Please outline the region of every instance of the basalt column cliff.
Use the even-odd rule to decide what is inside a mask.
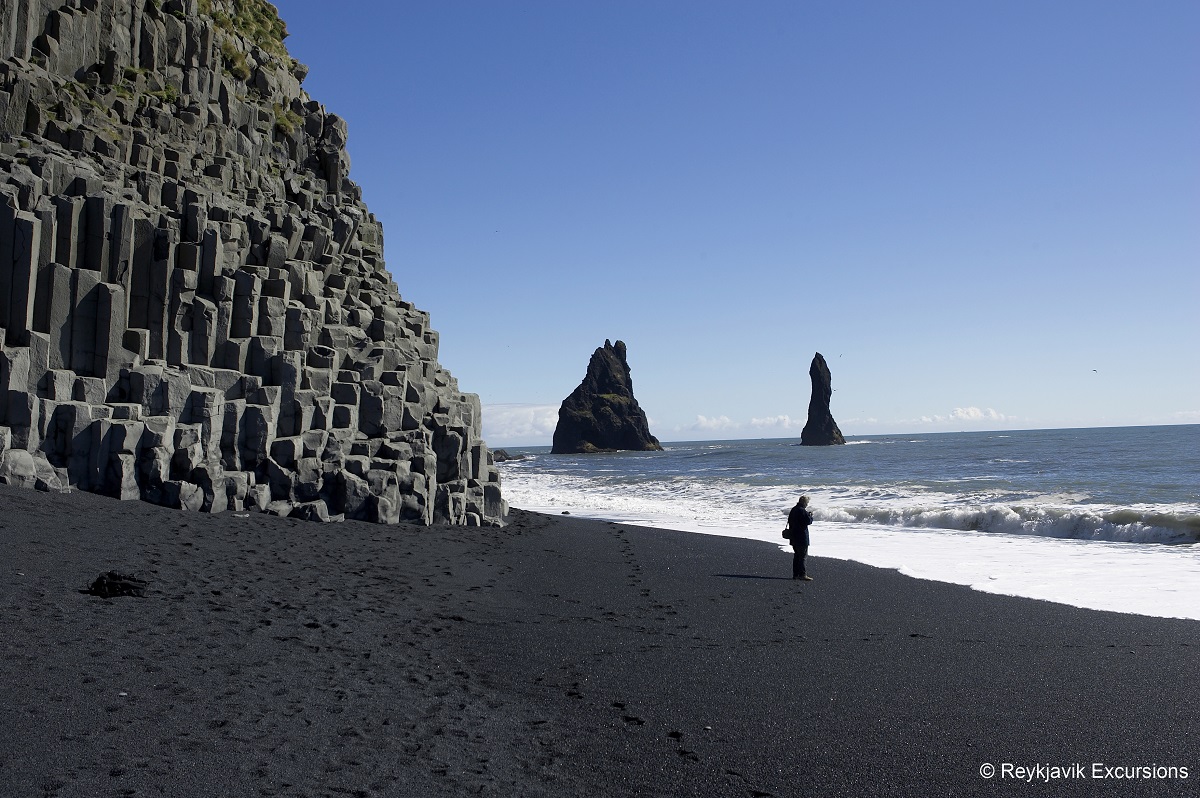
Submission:
[[[275,8],[262,0],[3,0],[0,17],[0,480],[46,490],[69,487],[196,510],[254,509],[301,517],[482,524],[499,522],[505,514],[498,474],[480,434],[480,404],[437,363],[438,338],[424,314],[402,299],[382,260],[382,230],[348,177],[347,125],[300,89],[306,69],[288,56]]]

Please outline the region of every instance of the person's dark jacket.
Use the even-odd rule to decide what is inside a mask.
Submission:
[[[788,539],[795,545],[809,545],[809,526],[814,520],[805,507],[798,504],[789,512],[788,521]]]

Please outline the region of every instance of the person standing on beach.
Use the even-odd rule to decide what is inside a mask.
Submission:
[[[812,577],[807,575],[805,561],[809,544],[809,527],[813,519],[807,508],[809,501],[807,496],[802,495],[789,513],[787,525],[784,531],[784,535],[790,542],[794,549],[793,564],[793,580],[812,581]]]

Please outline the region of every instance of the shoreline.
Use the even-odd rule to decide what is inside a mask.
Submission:
[[[816,521],[809,556],[857,563],[896,572],[915,579],[969,587],[974,590],[996,595],[1034,599],[1082,609],[1182,620],[1200,620],[1200,544],[1137,543],[949,530],[887,527]],[[757,532],[744,528],[733,530],[713,524],[703,525],[665,518],[651,519],[611,517],[602,511],[572,506],[571,518],[758,542],[784,547],[772,525],[761,524]],[[554,516],[562,512],[555,507],[538,505],[533,512]],[[782,548],[789,557],[792,549]]]
[[[1030,794],[1031,785],[1013,778],[979,776],[983,763],[1181,766],[1200,779],[1194,675],[1200,622],[1103,612],[985,593],[846,561],[811,557],[814,583],[792,583],[789,556],[775,544],[516,511],[506,528],[380,526],[356,522],[322,525],[265,516],[198,515],[84,494],[41,494],[0,485],[0,537],[8,554],[1,588],[6,722],[0,725],[0,775],[15,795],[653,795]],[[1055,794],[1169,795],[1184,789],[1179,779],[1055,779]],[[147,597],[104,600],[77,591],[106,569],[150,579]]]

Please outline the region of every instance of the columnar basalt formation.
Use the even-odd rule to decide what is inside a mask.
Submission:
[[[812,391],[809,405],[807,422],[801,433],[801,445],[819,446],[844,444],[845,440],[831,413],[830,407],[832,392],[830,371],[823,356],[818,351],[812,360],[809,371],[812,385]]]
[[[382,230],[348,175],[347,125],[300,89],[307,69],[288,56],[275,8],[262,0],[5,0],[0,12],[0,480],[46,490],[69,487],[196,510],[254,509],[312,519],[344,517],[383,522],[498,523],[506,513],[497,470],[480,435],[480,403],[437,363],[438,338],[425,314],[402,299],[383,262]]]
[[[558,423],[553,438],[552,453],[586,453],[623,450],[646,451],[662,450],[660,443],[649,431],[647,417],[634,397],[625,344],[619,340],[614,344],[607,340],[592,355],[584,380],[561,404]]]

